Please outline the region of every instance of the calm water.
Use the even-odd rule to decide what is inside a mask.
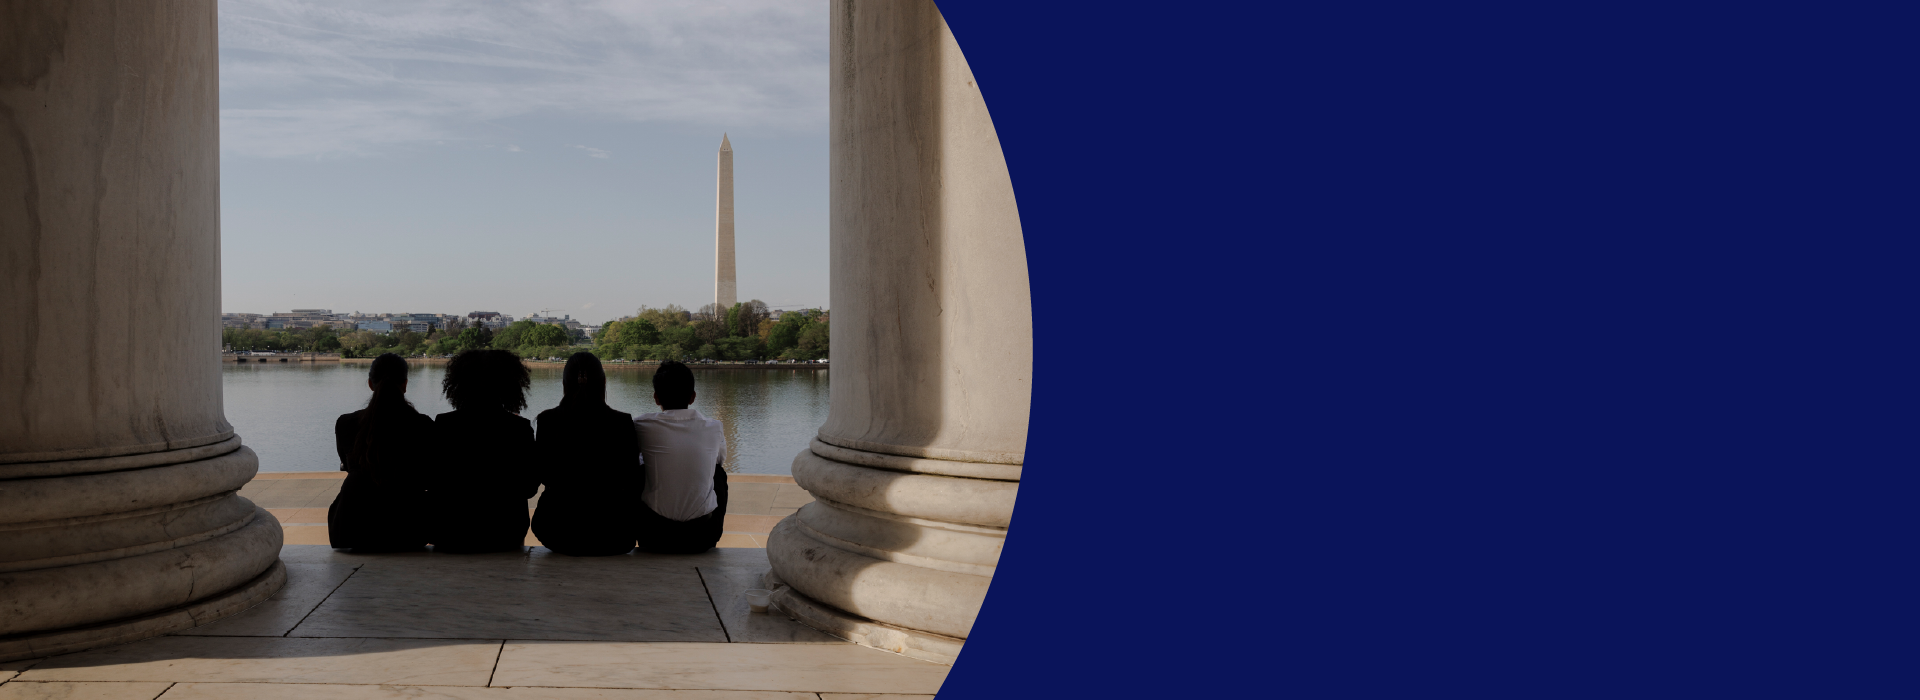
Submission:
[[[223,364],[225,413],[245,443],[259,454],[261,471],[331,471],[340,468],[331,433],[337,416],[363,408],[371,394],[366,385],[367,364],[357,363]],[[756,474],[789,474],[792,458],[807,446],[828,413],[828,370],[701,370],[695,369],[698,396],[692,407],[726,424],[729,472]],[[651,370],[609,368],[608,403],[616,409],[635,415],[660,410],[651,402]],[[423,366],[416,364],[410,370],[407,396],[417,410],[430,416],[452,410],[438,392],[445,365]],[[561,370],[558,366],[533,366],[528,410],[521,414],[529,418],[559,403]]]

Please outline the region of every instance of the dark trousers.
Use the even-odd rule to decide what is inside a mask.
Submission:
[[[728,501],[726,474],[721,467],[716,465],[714,483],[717,505],[712,513],[686,521],[676,521],[657,514],[642,500],[637,499],[638,538],[637,543],[639,551],[661,554],[698,554],[714,548],[722,534]]]
[[[361,480],[350,474],[328,509],[328,530],[331,547],[338,549],[350,548],[363,551],[397,551],[421,549],[428,543],[421,511],[425,509],[425,492],[419,489],[382,488]]]
[[[635,547],[630,515],[625,511],[633,498],[624,494],[578,497],[549,487],[532,519],[532,530],[543,546],[555,552],[572,556],[610,556],[626,554]]]
[[[460,494],[437,494],[434,499],[434,521],[426,531],[436,551],[462,553],[512,551],[523,547],[530,520],[526,506],[526,499],[511,493],[503,494],[464,493]]]

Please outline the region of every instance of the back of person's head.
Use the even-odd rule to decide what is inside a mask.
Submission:
[[[606,379],[602,365],[596,356],[588,352],[577,352],[569,357],[563,370],[563,393],[562,406],[583,406],[590,407],[605,406]]]
[[[408,365],[405,359],[394,353],[386,353],[375,358],[371,365],[368,377],[377,401],[384,396],[391,399],[395,397],[404,402],[404,386]]]
[[[652,381],[656,400],[663,408],[684,408],[692,402],[695,392],[695,382],[693,374],[689,368],[681,362],[669,360],[662,363],[654,375]]]
[[[405,397],[408,363],[394,352],[379,355],[371,364],[368,381],[373,394],[359,420],[359,425],[350,453],[355,463],[365,464],[375,452],[375,443],[381,440],[379,434],[392,416],[416,412]]]
[[[462,352],[449,362],[442,386],[445,397],[456,410],[496,407],[509,412],[517,413],[527,406],[526,392],[530,385],[530,373],[517,355],[510,351],[498,349],[480,349]]]

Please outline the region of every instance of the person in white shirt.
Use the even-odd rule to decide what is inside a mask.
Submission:
[[[633,422],[638,432],[644,481],[639,507],[637,543],[639,551],[668,554],[690,554],[711,550],[722,536],[727,500],[727,480],[723,466],[726,448],[722,422],[708,418],[689,406],[696,397],[693,372],[681,362],[665,361],[653,376],[654,400],[664,411],[637,416]]]

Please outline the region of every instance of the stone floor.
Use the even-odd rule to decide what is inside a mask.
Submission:
[[[769,567],[763,549],[740,547],[689,556],[637,555],[573,559],[536,547],[522,553],[455,555],[432,553],[350,555],[319,545],[288,544],[282,551],[289,583],[268,601],[234,617],[164,637],[44,659],[0,664],[0,700],[39,698],[172,700],[445,698],[467,700],[663,700],[930,698],[949,668],[847,643],[807,628],[779,614],[751,614],[743,595]]]
[[[269,510],[283,524],[287,544],[327,544],[326,511],[338,491],[344,472],[269,472],[260,474],[240,491],[240,495]],[[724,548],[765,548],[767,534],[779,520],[814,499],[788,476],[729,474],[729,500],[723,535],[718,546]],[[531,547],[540,544],[530,532],[525,543]],[[538,495],[528,503],[530,511],[537,505]]]

